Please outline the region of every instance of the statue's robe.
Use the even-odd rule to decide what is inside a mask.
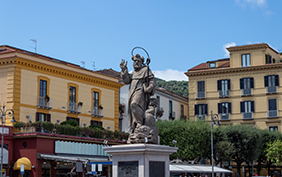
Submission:
[[[154,94],[156,83],[156,81],[153,74],[149,68],[146,66],[141,66],[143,67],[138,70],[134,71],[130,74],[129,74],[127,68],[125,71],[121,71],[121,75],[124,83],[126,84],[130,84],[129,91],[128,113],[128,125],[130,125],[130,132],[132,133],[137,126],[138,124],[143,125],[144,123],[144,116],[147,103],[149,96]],[[150,94],[149,92],[148,94],[144,92],[144,86],[148,87],[148,88],[152,87],[153,88]],[[149,69],[149,73],[148,74],[148,69]]]

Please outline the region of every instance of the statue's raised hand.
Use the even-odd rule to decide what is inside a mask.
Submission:
[[[127,60],[126,63],[124,59],[123,58],[120,64],[120,67],[123,71],[127,69]]]

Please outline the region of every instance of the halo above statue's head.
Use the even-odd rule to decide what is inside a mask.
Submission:
[[[133,51],[134,53],[134,50],[139,48],[140,49],[141,49],[146,53],[147,57],[148,58],[149,58],[149,54],[148,53],[144,48],[140,47],[134,47],[131,52],[132,58],[132,60],[139,59],[139,57],[142,61],[143,64],[144,60],[144,57],[142,57],[138,54],[137,53],[134,57]]]

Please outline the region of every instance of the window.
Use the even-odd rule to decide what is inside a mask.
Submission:
[[[251,119],[253,118],[254,106],[254,101],[242,101],[244,102],[240,102],[240,106],[243,120],[244,119]]]
[[[274,131],[272,132],[277,131],[278,131],[278,126],[270,126],[269,129],[269,131]]]
[[[271,55],[266,54],[265,57],[265,63],[267,64],[271,64],[272,63],[272,59]],[[275,63],[275,62],[274,61],[274,63]]]
[[[206,104],[198,104],[196,105],[195,106],[195,116],[199,118],[197,119],[201,119],[203,120],[205,119],[205,115],[207,115],[208,111],[208,105]]]
[[[90,124],[93,125],[98,125],[102,126],[104,124],[102,122],[91,120]]]
[[[39,96],[42,97],[46,96],[47,94],[47,81],[43,80],[40,80],[40,81]]]
[[[241,67],[247,67],[251,66],[250,61],[250,54],[242,54],[241,57],[241,63],[242,63]]]
[[[169,119],[170,119],[174,120],[175,118],[175,116],[173,110],[173,104],[171,100],[169,100]]]
[[[215,68],[216,67],[216,63],[209,63],[209,68]]]
[[[230,83],[230,79],[226,79],[228,80],[219,80],[218,79],[217,84],[219,95],[219,97],[229,97]]]
[[[205,81],[198,81],[197,84],[198,88],[196,89],[198,89],[197,98],[205,98]]]
[[[45,122],[44,121],[50,122],[51,120],[51,116],[52,115],[43,113],[37,112],[36,113],[36,122],[39,121]]]
[[[269,109],[268,114],[268,118],[277,117],[278,115],[277,110],[276,99],[269,99],[268,102],[268,111]]]
[[[77,109],[76,102],[76,87],[70,86],[69,89],[69,109],[67,109],[73,112],[76,112],[76,107]]]
[[[241,78],[240,81],[240,89],[242,90],[241,95],[243,96],[252,95],[252,88],[254,88],[254,79],[252,78]]]
[[[99,92],[93,91],[93,114],[95,115],[99,115]]]
[[[275,87],[279,86],[279,76],[277,75],[270,75],[268,76],[264,76],[264,82],[266,89],[266,93],[277,93],[277,88]]]
[[[184,107],[181,103],[181,111],[180,109],[181,113],[181,117],[184,116]]]
[[[221,116],[221,119],[224,120],[229,120],[229,114],[231,114],[231,104],[230,102],[227,102],[223,103],[218,103],[218,114],[222,115]]]

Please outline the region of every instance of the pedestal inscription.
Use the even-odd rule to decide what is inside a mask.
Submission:
[[[165,162],[153,161],[149,161],[149,177],[164,177],[165,175]]]
[[[138,161],[128,161],[126,162],[118,162],[118,177],[138,177]]]

